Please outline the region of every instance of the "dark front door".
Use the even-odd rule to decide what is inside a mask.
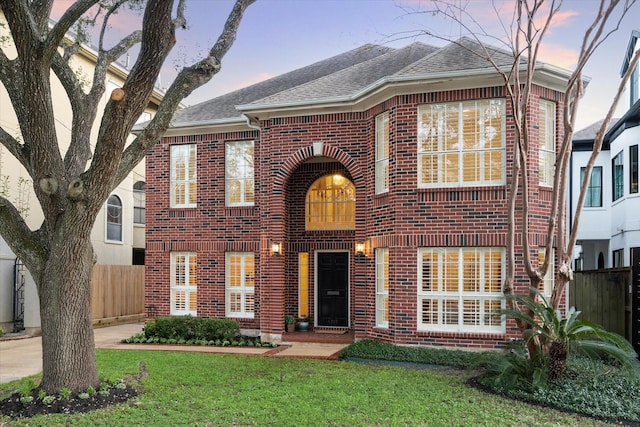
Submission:
[[[348,252],[318,252],[317,257],[317,326],[325,326],[348,327],[348,269],[349,265]]]

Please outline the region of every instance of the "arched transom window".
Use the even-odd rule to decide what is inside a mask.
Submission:
[[[306,200],[306,230],[355,229],[355,187],[350,180],[340,175],[335,175],[327,175],[320,178],[313,183],[307,193]]]

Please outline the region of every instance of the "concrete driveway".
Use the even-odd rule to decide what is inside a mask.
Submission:
[[[196,352],[244,354],[272,357],[294,357],[324,359],[330,359],[335,358],[337,353],[348,344],[338,344],[299,342],[292,342],[275,348],[195,346],[139,344],[121,344],[120,340],[142,332],[144,323],[140,322],[106,327],[94,329],[94,333],[96,348],[104,349],[133,350],[187,351]],[[0,341],[0,383],[4,383],[42,372],[42,360],[41,337],[25,338]]]

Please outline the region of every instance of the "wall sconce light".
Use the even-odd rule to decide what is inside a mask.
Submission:
[[[281,253],[281,243],[279,242],[272,242],[271,247],[272,256],[273,255],[280,255]]]
[[[365,247],[365,243],[363,242],[357,242],[355,245],[355,247],[356,253],[361,255],[364,254]]]

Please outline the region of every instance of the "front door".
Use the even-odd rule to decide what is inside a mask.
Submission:
[[[317,252],[317,326],[336,327],[348,327],[348,308],[349,252]]]

